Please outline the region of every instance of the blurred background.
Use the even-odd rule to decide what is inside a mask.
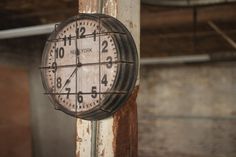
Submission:
[[[236,151],[236,17],[236,3],[232,0],[142,0],[141,9],[141,76],[140,89],[138,97],[139,157],[236,157]],[[75,119],[61,112],[54,110],[53,106],[43,92],[39,68],[44,44],[49,34],[27,36],[17,35],[32,32],[31,28],[21,29],[32,25],[49,30],[48,24],[56,23],[77,14],[77,0],[49,0],[45,1],[35,0],[1,0],[0,5],[0,126],[0,157],[70,157],[74,156],[75,144]],[[8,35],[4,36],[3,30],[9,30]],[[10,29],[19,29],[15,33]]]

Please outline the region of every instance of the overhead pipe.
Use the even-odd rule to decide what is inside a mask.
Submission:
[[[141,58],[140,64],[143,65],[165,65],[176,64],[193,63],[202,63],[211,62],[228,61],[236,61],[236,51],[233,51],[229,52],[225,52],[209,54],[193,55],[175,56],[163,57],[145,58]]]
[[[18,28],[6,30],[0,30],[0,39],[6,39],[22,37],[32,36],[39,35],[48,34],[52,32],[53,31],[56,24],[57,23],[52,23],[54,24],[49,24],[34,26]]]
[[[227,61],[236,60],[236,52],[225,52],[221,53],[217,53],[209,55],[208,54],[196,55],[179,56],[165,57],[146,58],[142,58],[140,62],[142,66],[143,65],[158,65],[173,64],[192,63],[208,62],[213,61]],[[55,29],[55,23],[51,24],[36,26],[27,27],[14,29],[4,30],[0,31],[0,39],[4,39],[15,38],[31,36],[49,34]]]
[[[211,28],[213,29],[226,41],[236,50],[236,42],[231,38],[217,26],[214,22],[210,21],[208,23]]]
[[[199,6],[212,5],[224,3],[229,3],[236,2],[236,0],[142,0],[141,2],[145,4],[156,5],[166,6],[181,7],[190,7]]]

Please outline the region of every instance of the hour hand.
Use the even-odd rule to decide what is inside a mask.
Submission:
[[[79,58],[80,52],[78,48],[76,48],[76,55],[77,63],[80,63],[80,59]]]

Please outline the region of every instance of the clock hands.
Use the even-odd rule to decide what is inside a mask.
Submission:
[[[71,74],[68,78],[65,83],[60,90],[59,93],[61,93],[64,88],[69,84],[71,79],[73,76],[77,71],[78,67],[86,66],[95,65],[111,64],[117,64],[121,63],[130,64],[134,64],[134,62],[126,61],[118,61],[104,62],[86,63],[80,63],[79,60],[79,53],[76,53],[76,56],[78,60],[77,61],[78,63],[77,64],[61,65],[57,65],[56,69],[57,68],[60,68],[75,67],[75,68]],[[48,66],[46,67],[40,67],[40,69],[53,69],[56,67]]]
[[[67,85],[70,83],[70,80],[77,70],[77,66],[72,73],[66,81],[65,83],[59,92],[60,94],[61,92],[65,87]]]
[[[73,71],[69,77],[66,81],[65,83],[59,92],[60,94],[61,92],[65,87],[66,86],[70,83],[70,80],[77,71],[78,67],[80,67],[82,64],[78,62],[78,64],[76,64],[76,67]]]

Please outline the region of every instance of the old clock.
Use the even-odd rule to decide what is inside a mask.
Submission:
[[[80,14],[71,18],[70,18],[58,25],[48,39],[43,52],[41,67],[41,72],[42,80],[46,93],[49,97],[55,108],[75,117],[90,120],[99,120],[110,116],[121,106],[127,101],[135,85],[137,76],[138,67],[137,50],[133,39],[130,33],[122,23],[113,17],[101,14]]]

